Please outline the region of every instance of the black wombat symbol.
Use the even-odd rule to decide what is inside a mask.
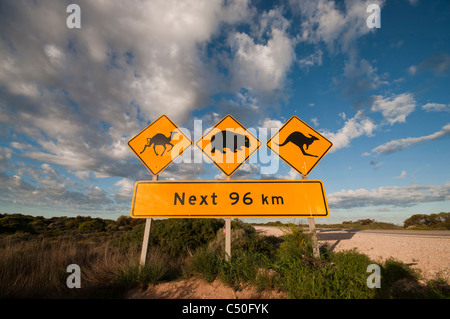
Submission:
[[[291,133],[282,144],[276,144],[279,146],[283,146],[290,142],[291,142],[297,146],[305,156],[307,156],[318,157],[318,156],[306,153],[304,147],[306,144],[306,150],[314,141],[319,140],[318,138],[310,134],[309,133],[310,137],[306,137],[303,133],[296,131],[292,133]]]
[[[226,153],[226,148],[235,153],[245,147],[250,148],[250,142],[247,136],[236,133],[229,131],[224,130],[215,134],[211,139],[211,154],[215,154],[216,149],[217,150],[223,153]]]

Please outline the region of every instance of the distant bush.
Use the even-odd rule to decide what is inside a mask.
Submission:
[[[14,214],[12,215],[0,215],[0,233],[12,233],[19,232],[34,233],[35,231],[31,223],[34,221],[34,217],[18,214]]]
[[[106,226],[106,224],[103,220],[99,219],[96,219],[92,220],[83,222],[78,226],[78,230],[81,232],[93,232],[104,231]]]
[[[427,229],[435,229],[450,230],[450,213],[442,212],[438,214],[432,214],[428,215],[424,214],[419,214],[413,215],[409,218],[404,221],[404,228]]]

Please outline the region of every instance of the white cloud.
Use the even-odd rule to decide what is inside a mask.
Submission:
[[[54,209],[99,209],[105,205],[111,207],[114,203],[111,197],[103,190],[96,186],[82,185],[73,182],[66,176],[61,174],[48,164],[42,164],[39,168],[32,166],[26,166],[22,163],[16,163],[19,167],[17,174],[11,176],[4,173],[0,172],[0,200],[4,202],[37,207],[50,207]]]
[[[314,118],[311,118],[311,122],[316,128],[319,124],[318,119],[316,117],[312,117]]]
[[[450,104],[431,103],[428,103],[424,105],[423,104],[422,109],[428,112],[433,111],[445,111],[450,112]]]
[[[398,176],[394,177],[394,179],[402,179],[406,178],[407,174],[408,173],[404,170],[402,170],[401,174]]]
[[[266,44],[255,43],[254,39],[245,33],[236,33],[228,39],[234,54],[232,65],[233,81],[233,86],[246,88],[257,93],[271,93],[284,87],[286,76],[293,62],[295,56],[293,42],[283,30],[272,27],[271,32],[271,36]]]
[[[370,190],[365,189],[347,190],[343,190],[327,195],[330,208],[352,208],[372,206],[389,205],[403,207],[409,207],[420,203],[442,201],[450,200],[450,185],[448,183],[442,186],[436,185],[419,185],[397,186],[385,186]]]
[[[280,120],[276,120],[268,118],[265,118],[263,122],[262,122],[260,126],[261,128],[265,128],[269,129],[274,128],[278,129],[282,127],[283,125],[283,124]]]
[[[373,132],[377,127],[372,120],[364,116],[362,111],[358,111],[354,117],[347,120],[342,128],[338,130],[338,132],[334,133],[327,131],[321,131],[321,133],[333,143],[333,147],[330,150],[330,152],[334,152],[338,150],[349,146],[351,141],[352,140],[363,135],[372,136]]]
[[[416,101],[411,93],[404,93],[393,97],[389,97],[385,98],[382,96],[373,96],[374,100],[373,105],[372,103],[371,111],[377,112],[381,112],[385,120],[391,125],[392,125],[398,122],[405,122],[408,115],[413,112],[416,106]]]
[[[384,155],[392,153],[403,150],[403,149],[408,148],[420,143],[434,140],[450,135],[450,123],[443,126],[441,130],[436,132],[429,135],[418,137],[412,137],[394,140],[381,145],[373,149],[372,149],[371,153],[378,155]]]
[[[153,1],[125,2],[119,0],[103,1],[92,1],[82,0],[78,2],[83,12],[81,29],[71,30],[66,27],[66,8],[64,2],[47,0],[34,3],[14,1],[5,3],[0,14],[0,27],[2,34],[0,45],[0,86],[4,88],[0,101],[1,105],[0,122],[5,126],[14,123],[15,139],[11,145],[23,145],[25,140],[33,140],[34,149],[21,148],[23,155],[48,163],[61,165],[73,171],[85,172],[92,170],[95,176],[109,176],[129,174],[130,165],[122,162],[134,158],[126,145],[127,140],[146,126],[149,121],[164,113],[177,123],[189,117],[193,109],[203,106],[209,95],[216,93],[218,81],[212,65],[202,59],[202,44],[207,43],[222,23],[237,23],[248,20],[254,13],[247,0],[225,2],[221,0],[184,2],[160,0]],[[277,51],[279,37],[275,35],[272,50]]]
[[[341,6],[336,5],[335,1],[325,0],[320,0],[296,1],[292,0],[288,2],[294,13],[298,13],[302,19],[302,32],[299,36],[300,40],[316,44],[321,42],[325,43],[330,50],[338,48],[345,52],[350,52],[355,50],[355,41],[362,36],[374,30],[367,28],[365,16],[367,16],[366,9],[369,4],[373,3],[382,6],[384,1],[375,0],[357,1],[347,1]]]
[[[113,185],[119,188],[118,189],[113,195],[115,200],[120,203],[123,202],[130,203],[132,198],[133,193],[135,184],[134,181],[128,178],[122,178],[122,179],[118,181]]]

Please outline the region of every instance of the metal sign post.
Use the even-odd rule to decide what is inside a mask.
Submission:
[[[142,243],[140,262],[140,266],[142,269],[145,265],[148,253],[149,239],[151,231],[152,218],[147,218],[146,221],[143,239],[143,245]],[[157,181],[158,179],[158,175],[154,175],[152,181]]]
[[[225,221],[225,259],[226,261],[230,261],[231,257],[231,218],[226,218]],[[230,176],[227,176],[225,180],[230,181]]]
[[[309,230],[312,238],[313,252],[314,257],[319,259],[320,258],[320,254],[318,242],[318,239],[316,231],[315,222],[314,218],[310,217],[308,218],[309,224]],[[302,176],[302,180],[307,180],[307,176],[303,175],[300,176]]]

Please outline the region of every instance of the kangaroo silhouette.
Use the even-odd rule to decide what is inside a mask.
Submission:
[[[147,138],[147,143],[144,147],[144,149],[139,153],[141,154],[145,151],[147,147],[151,147],[151,145],[153,145],[153,149],[155,154],[158,156],[163,156],[166,150],[166,146],[169,145],[171,146],[171,150],[173,148],[173,144],[171,142],[174,131],[173,130],[167,138],[164,134],[160,133],[155,134],[152,138]],[[164,148],[163,152],[159,155],[156,151],[156,146],[159,146],[157,145],[165,147]]]
[[[301,132],[296,131],[292,133],[291,133],[282,144],[276,144],[279,146],[283,146],[290,142],[291,142],[297,146],[305,156],[307,156],[318,157],[318,156],[306,153],[304,147],[306,144],[306,150],[314,141],[319,140],[318,138],[310,134],[309,133],[310,137],[308,137],[301,133]]]

